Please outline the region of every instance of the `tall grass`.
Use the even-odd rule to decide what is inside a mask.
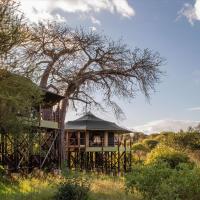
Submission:
[[[39,178],[31,177],[20,177],[16,179],[18,180],[7,181],[9,180],[4,180],[0,182],[0,200],[51,200],[53,197],[57,189],[57,185],[59,184],[60,180],[54,177],[50,176],[46,176],[46,177]]]
[[[52,176],[51,174],[40,177],[35,176],[31,175],[27,177],[17,177],[14,181],[2,180],[0,178],[0,200],[52,200],[56,194],[58,186],[65,178],[71,178],[75,176],[81,176],[86,177],[90,184],[91,188],[89,195],[91,200],[136,200],[140,199],[130,194],[126,194],[124,186],[124,178],[106,176],[104,175],[84,174],[75,173],[77,174],[69,174],[65,177],[60,177]]]
[[[124,186],[124,178],[114,177],[102,176],[104,177],[94,177],[91,183],[91,190],[90,195],[92,200],[139,200],[139,197],[134,196],[130,194],[126,193]]]

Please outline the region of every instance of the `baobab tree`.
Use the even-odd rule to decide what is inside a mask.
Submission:
[[[61,113],[61,128],[64,132],[64,124],[68,106],[71,101],[75,106],[77,102],[83,102],[92,104],[98,106],[103,107],[102,102],[99,102],[94,98],[97,91],[102,97],[104,104],[112,107],[117,115],[123,112],[113,99],[114,96],[125,98],[133,98],[138,90],[143,92],[146,97],[149,98],[150,91],[154,89],[155,84],[159,81],[161,73],[160,67],[163,63],[163,59],[160,57],[159,53],[155,53],[148,49],[141,50],[136,47],[133,51],[120,41],[112,41],[111,39],[96,32],[90,31],[88,32],[81,28],[74,30],[62,24],[54,23],[49,23],[45,25],[41,23],[31,28],[32,36],[30,41],[24,49],[22,62],[26,63],[23,67],[24,72],[29,76],[38,79],[41,87],[46,87],[50,84],[55,85],[65,97],[62,103]]]

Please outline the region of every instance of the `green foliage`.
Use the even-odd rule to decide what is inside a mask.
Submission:
[[[181,150],[200,150],[200,133],[198,132],[182,132],[178,133],[174,133],[168,134],[163,142],[165,144],[168,146]]]
[[[90,187],[89,180],[83,177],[76,177],[68,179],[63,183],[62,183],[58,189],[58,191],[55,196],[55,200],[85,200],[89,199],[89,193]]]
[[[159,143],[159,141],[154,139],[146,139],[144,140],[143,141],[144,145],[149,149],[151,150],[155,148]]]
[[[132,147],[132,151],[135,152],[140,151],[147,152],[148,150],[146,146],[144,144],[140,143],[135,143],[137,144],[133,144]]]
[[[89,192],[88,188],[78,185],[70,183],[63,183],[65,184],[61,184],[55,197],[55,200],[87,200],[88,198],[88,192]]]
[[[146,158],[145,164],[156,164],[161,162],[165,162],[167,164],[172,168],[174,168],[180,164],[181,163],[189,163],[189,158],[186,154],[173,149],[173,148],[163,145],[159,145],[154,149],[147,155],[147,160]]]
[[[7,132],[19,132],[27,128],[27,129],[31,127],[35,121],[34,122],[33,109],[38,105],[41,100],[42,93],[38,86],[33,83],[28,79],[8,72],[4,70],[0,70],[0,127],[0,131]]]
[[[178,169],[169,168],[166,164],[162,163],[163,164],[151,165],[146,165],[144,166],[140,165],[134,166],[132,172],[126,176],[126,187],[128,192],[135,193],[140,192],[145,200],[199,200],[200,192],[200,168],[192,168],[186,164],[179,165]]]
[[[5,175],[5,171],[4,167],[0,165],[0,176],[1,176]]]
[[[148,151],[148,148],[143,144],[141,143],[137,143],[132,145],[132,149],[133,153],[137,156],[138,160],[141,161],[141,158],[145,156]]]
[[[44,174],[44,175],[40,177],[29,174],[28,176],[24,177],[22,175],[18,174],[12,174],[11,178],[5,177],[4,179],[0,180],[0,199],[3,200],[51,200],[56,192],[57,190],[58,185],[61,181],[59,177],[53,176],[50,174]]]
[[[19,4],[14,0],[0,0],[0,56],[5,55],[9,52],[9,50],[13,48],[15,46],[21,43],[25,37],[26,32],[23,27],[24,27],[23,16],[19,10],[18,11]]]

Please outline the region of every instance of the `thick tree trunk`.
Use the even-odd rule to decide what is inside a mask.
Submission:
[[[60,145],[61,161],[61,165],[66,159],[66,151],[64,137],[65,139],[64,135],[65,137],[65,119],[67,111],[69,104],[69,100],[67,96],[66,98],[62,100],[61,110],[60,113],[61,111],[60,117],[61,115],[60,127],[61,131],[60,140]]]
[[[45,70],[41,78],[40,83],[40,87],[45,88],[47,87],[49,76],[51,71],[51,67],[49,65]]]
[[[40,87],[45,88],[47,87],[49,78],[50,76],[50,74],[55,63],[57,59],[50,61],[43,73],[40,81]]]

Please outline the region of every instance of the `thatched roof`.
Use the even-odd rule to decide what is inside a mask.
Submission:
[[[124,128],[123,128],[112,122],[106,121],[97,117],[90,112],[83,116],[73,121],[68,121],[66,124],[66,130],[92,130],[109,131],[113,131],[123,133],[129,133],[130,131]]]

